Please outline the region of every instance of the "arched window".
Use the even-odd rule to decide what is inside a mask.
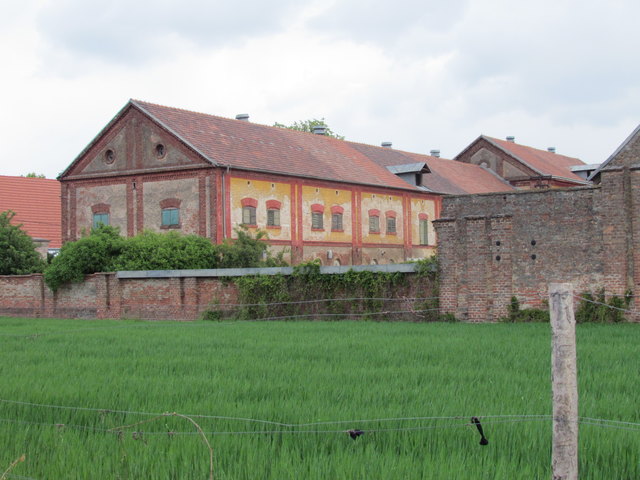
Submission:
[[[280,227],[280,216],[281,202],[276,200],[269,200],[266,202],[267,210],[267,227]]]
[[[369,233],[380,234],[380,210],[376,209],[371,209],[368,211],[369,217]]]
[[[102,224],[103,225],[110,225],[110,205],[102,203],[101,204],[97,204],[91,207],[93,217],[92,224],[93,228],[95,228]]]
[[[242,224],[246,226],[257,226],[256,214],[257,204],[257,200],[252,198],[245,198],[241,200],[242,210]]]
[[[396,235],[397,233],[396,222],[396,212],[392,210],[390,210],[385,213],[386,219],[386,233],[392,235]]]
[[[180,228],[180,210],[181,200],[176,198],[171,198],[160,201],[161,213],[161,228],[167,229],[168,228]]]
[[[343,232],[343,213],[344,209],[340,206],[332,206],[331,209],[332,215],[331,230],[337,232]]]
[[[323,220],[324,210],[324,206],[320,204],[311,204],[312,218],[312,230],[324,230]]]
[[[420,245],[429,245],[428,230],[428,216],[422,212],[418,217],[419,223],[419,241]]]

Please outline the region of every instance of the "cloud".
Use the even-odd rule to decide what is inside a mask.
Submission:
[[[279,30],[290,18],[298,4],[295,0],[281,0],[274,2],[246,0],[240,4],[221,0],[143,1],[114,0],[107,2],[92,2],[84,0],[57,0],[50,3],[41,10],[38,20],[38,25],[45,42],[52,45],[52,51],[68,55],[101,60],[108,63],[130,65],[158,61],[171,56],[186,44],[211,47],[233,45],[244,40]]]

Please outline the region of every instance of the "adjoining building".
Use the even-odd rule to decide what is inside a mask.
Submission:
[[[47,253],[55,254],[59,251],[62,242],[61,235],[61,206],[60,202],[61,188],[60,183],[54,179],[8,176],[0,176],[0,212],[10,210],[15,213],[11,224],[22,224],[22,228],[33,240],[40,255],[46,258]]]
[[[481,166],[395,150],[388,145],[377,147],[331,138],[321,132],[307,133],[250,123],[246,114],[230,119],[138,101],[130,100],[59,177],[62,187],[62,241],[76,240],[82,231],[100,223],[118,226],[122,234],[132,236],[145,230],[170,231],[201,235],[216,243],[234,238],[237,227],[267,230],[271,246],[286,251],[286,258],[294,263],[317,258],[325,265],[392,263],[431,256],[435,251],[436,239],[432,221],[440,216],[442,194],[514,190],[511,186],[488,169]]]
[[[577,294],[586,291],[594,293],[602,289],[607,296],[631,293],[637,295],[640,288],[640,225],[637,220],[640,202],[640,125],[591,176],[598,184],[575,188],[532,190],[476,195],[457,195],[443,198],[442,217],[434,222],[439,238],[441,313],[453,313],[460,318],[472,321],[496,320],[505,316],[512,296],[516,296],[523,306],[545,308],[548,284],[554,282],[573,283]],[[634,298],[631,308],[638,304]]]
[[[556,147],[549,147],[545,150],[535,148],[515,143],[515,137],[509,136],[504,140],[481,135],[453,159],[457,161],[484,166],[497,174],[511,185],[519,189],[563,188],[590,185],[587,176],[598,166],[592,165],[586,165],[581,160],[556,153]]]

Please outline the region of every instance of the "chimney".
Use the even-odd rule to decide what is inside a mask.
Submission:
[[[506,141],[513,143],[515,143],[515,136],[507,136],[506,139]]]
[[[324,125],[316,125],[312,127],[312,131],[314,134],[321,135],[325,135],[326,133],[326,128],[328,128]]]
[[[430,151],[430,155],[434,157],[440,157],[440,150],[436,149],[434,149]]]
[[[551,153],[556,153],[556,148],[554,147],[549,147],[548,146],[547,151]]]
[[[235,118],[238,120],[248,122],[249,120],[249,114],[243,113],[241,114],[237,114]]]
[[[387,148],[392,148],[392,142],[388,141],[383,141],[381,144],[382,147]]]

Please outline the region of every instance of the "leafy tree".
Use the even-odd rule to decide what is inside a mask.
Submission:
[[[276,122],[273,126],[281,128],[285,128],[293,130],[312,133],[315,126],[322,126],[326,128],[324,135],[342,140],[346,137],[337,134],[330,129],[326,123],[324,118],[319,120],[314,118],[314,119],[305,120],[297,121],[290,125],[289,126]]]
[[[227,240],[222,244],[218,246],[218,268],[244,268],[274,266],[283,266],[287,264],[282,258],[282,253],[274,257],[270,253],[268,249],[268,245],[260,240],[267,239],[267,233],[259,229],[253,237],[246,227],[234,229],[238,238],[233,241]]]
[[[43,174],[38,174],[34,172],[31,172],[25,175],[26,178],[45,178],[47,177]]]
[[[12,225],[11,221],[16,214],[12,211],[8,210],[0,213],[0,275],[16,275],[40,272],[44,269],[45,263],[36,250],[32,239],[21,229],[22,225]]]
[[[119,234],[119,230],[112,226],[101,225],[91,230],[90,234],[74,242],[69,242],[63,245],[59,253],[51,262],[44,272],[44,278],[47,285],[54,291],[65,283],[81,282],[86,274],[113,271],[114,259],[119,255],[123,248],[125,240]]]

